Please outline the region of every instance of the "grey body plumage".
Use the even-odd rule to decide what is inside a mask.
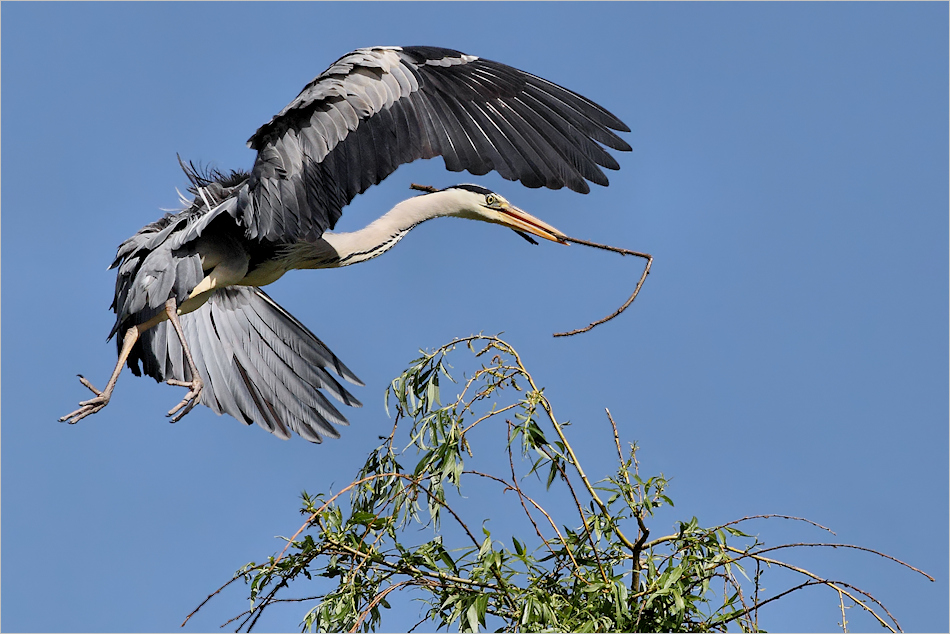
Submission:
[[[450,215],[492,222],[559,242],[562,234],[479,185],[461,185],[407,200],[359,232],[331,234],[345,204],[407,162],[442,155],[447,169],[481,175],[492,171],[530,187],[568,188],[585,194],[589,182],[608,185],[601,168],[618,169],[618,164],[601,145],[620,151],[631,148],[613,132],[629,130],[619,119],[589,100],[545,80],[504,65],[446,49],[427,47],[381,47],[357,50],[336,61],[247,142],[258,154],[251,172],[206,173],[184,165],[193,198],[185,210],[147,225],[120,246],[113,267],[118,268],[113,308],[117,319],[109,337],[118,335],[119,363],[108,386],[101,392],[82,380],[97,396],[63,419],[73,423],[105,406],[123,363],[158,380],[192,387],[176,420],[199,402],[249,424],[255,422],[284,439],[294,430],[309,441],[338,435],[331,424],[346,424],[346,418],[321,394],[321,389],[346,405],[360,404],[328,371],[358,386],[362,384],[313,334],[259,289],[292,269],[339,267],[363,261],[387,251],[417,224],[431,218]],[[172,330],[180,328],[184,342]]]

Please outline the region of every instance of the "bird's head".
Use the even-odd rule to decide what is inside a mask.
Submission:
[[[548,224],[512,205],[502,196],[482,186],[470,184],[461,184],[444,189],[436,193],[443,193],[451,199],[452,210],[448,215],[494,223],[510,228],[527,240],[536,244],[527,234],[531,234],[550,241],[567,244],[565,234]]]

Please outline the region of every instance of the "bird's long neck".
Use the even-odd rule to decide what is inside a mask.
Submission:
[[[339,258],[333,266],[345,266],[375,258],[395,246],[412,228],[425,221],[439,216],[458,215],[458,205],[451,191],[444,191],[409,199],[398,204],[380,218],[358,231],[347,233],[324,233],[322,237],[333,249]]]

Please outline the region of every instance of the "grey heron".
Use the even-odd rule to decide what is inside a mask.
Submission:
[[[247,141],[257,156],[250,172],[201,171],[182,164],[192,184],[185,209],[147,225],[120,245],[112,267],[118,269],[113,309],[117,317],[109,337],[117,336],[118,362],[103,391],[80,375],[80,381],[96,395],[59,420],[75,423],[107,406],[123,366],[189,391],[168,414],[176,422],[199,403],[288,439],[292,430],[311,442],[339,435],[333,425],[348,423],[323,392],[352,407],[361,405],[332,374],[357,386],[363,384],[317,337],[260,289],[290,270],[342,267],[371,259],[390,249],[416,225],[434,217],[454,216],[499,224],[520,233],[562,243],[565,235],[482,186],[462,184],[407,199],[358,232],[331,233],[345,206],[358,194],[390,175],[400,164],[441,155],[448,170],[482,175],[492,171],[528,187],[568,188],[587,194],[589,181],[606,187],[608,180],[600,168],[619,169],[617,162],[602,146],[623,152],[631,149],[614,131],[630,131],[618,118],[586,98],[539,77],[496,62],[442,48],[415,46],[362,48],[341,57]]]

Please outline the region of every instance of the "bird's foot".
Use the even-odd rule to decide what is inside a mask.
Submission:
[[[168,412],[167,416],[171,418],[171,423],[176,423],[193,409],[198,402],[199,397],[203,387],[203,383],[199,376],[189,382],[172,379],[167,379],[166,384],[189,388],[190,391],[187,393],[182,401]]]
[[[82,375],[78,375],[81,383],[96,395],[94,398],[79,402],[80,408],[58,419],[61,422],[67,422],[70,424],[74,424],[85,417],[96,413],[105,407],[110,401],[111,394],[100,391],[96,388],[86,379]]]

